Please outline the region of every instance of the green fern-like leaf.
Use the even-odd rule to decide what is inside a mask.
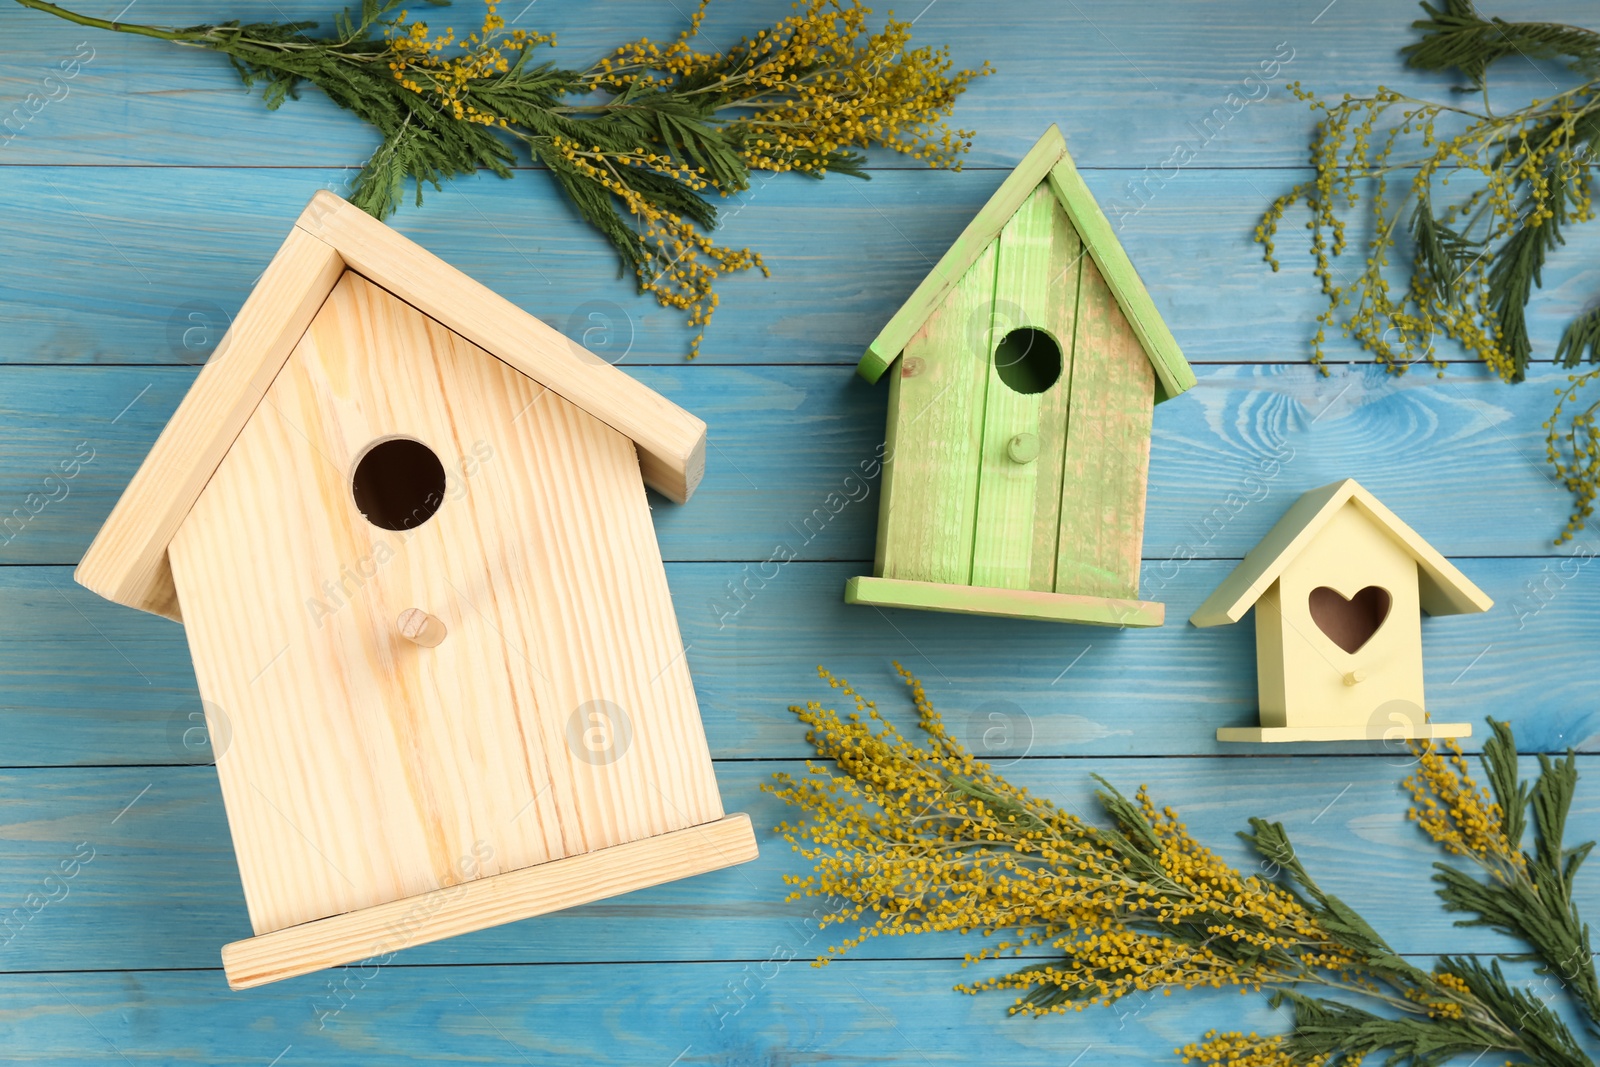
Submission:
[[[1572,69],[1589,77],[1600,73],[1600,35],[1585,28],[1562,24],[1530,22],[1522,23],[1482,17],[1469,0],[1451,0],[1440,8],[1424,1],[1422,5],[1429,17],[1414,22],[1412,26],[1422,32],[1422,40],[1401,49],[1411,67],[1430,70],[1458,69],[1470,79],[1472,89],[1481,91],[1488,68],[1502,58],[1519,55],[1531,59],[1567,58]]]
[[[1579,315],[1568,324],[1563,333],[1555,354],[1555,362],[1569,368],[1575,367],[1587,357],[1589,363],[1600,362],[1600,306],[1596,306]]]

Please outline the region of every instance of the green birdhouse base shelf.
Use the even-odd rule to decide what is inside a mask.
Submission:
[[[876,577],[854,577],[847,582],[845,603],[1003,617],[1012,617],[1113,627],[1158,627],[1164,623],[1164,605],[1160,603],[1028,590],[968,586]]]

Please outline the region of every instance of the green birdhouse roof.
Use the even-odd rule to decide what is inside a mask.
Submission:
[[[1040,184],[1048,183],[1107,284],[1155,370],[1158,400],[1178,395],[1195,384],[1194,375],[1104,215],[1073,164],[1059,129],[1052,124],[869,346],[858,365],[858,373],[875,383]]]

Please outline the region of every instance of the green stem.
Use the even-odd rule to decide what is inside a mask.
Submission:
[[[1519,1034],[1474,998],[1465,998],[1451,990],[1435,986],[1432,993],[1459,1005],[1479,1025],[1499,1036],[1501,1040],[1500,1050],[1520,1052],[1531,1056]],[[1426,1017],[1427,1008],[1401,995],[1397,996],[1330,978],[1316,971],[1309,971],[1303,981],[1336,990],[1371,998],[1405,1014]]]
[[[340,59],[353,62],[370,62],[384,57],[382,52],[355,52],[344,50],[352,39],[314,39],[274,40],[247,36],[239,27],[207,25],[182,30],[107,20],[79,14],[44,0],[15,0],[19,5],[51,14],[64,20],[88,27],[144,36],[190,46],[212,48],[232,55],[235,48],[246,47],[286,53],[322,50]],[[315,27],[314,22],[280,24],[299,29]]]
[[[43,0],[16,0],[21,6],[51,14],[70,22],[89,27],[145,36],[180,43],[192,42],[205,39],[212,31],[212,26],[186,30],[174,30],[139,24],[123,23],[79,14]]]

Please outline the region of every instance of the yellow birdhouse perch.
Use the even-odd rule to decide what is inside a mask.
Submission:
[[[228,983],[239,989],[357,960],[385,961],[400,949],[754,859],[757,847],[746,815],[724,816],[644,487],[684,502],[703,474],[705,424],[336,196],[316,194],[123,495],[77,570],[77,581],[108,599],[184,622],[212,738],[218,738],[217,767],[254,936],[222,949]]]
[[[1470,723],[1429,723],[1424,706],[1421,614],[1448,615],[1487,611],[1494,602],[1406,524],[1354,480],[1346,480],[1306,492],[1190,618],[1198,628],[1234,623],[1255,607],[1260,711],[1260,727],[1218,729],[1221,741],[1262,742],[1464,737],[1471,735]]]
[[[1115,626],[1157,626],[1163,622],[1164,605],[1139,600],[1139,577],[1153,406],[1195,384],[1193,374],[1052,125],[867,349],[858,370],[869,382],[890,375],[889,413],[874,575],[849,580],[846,602]]]

